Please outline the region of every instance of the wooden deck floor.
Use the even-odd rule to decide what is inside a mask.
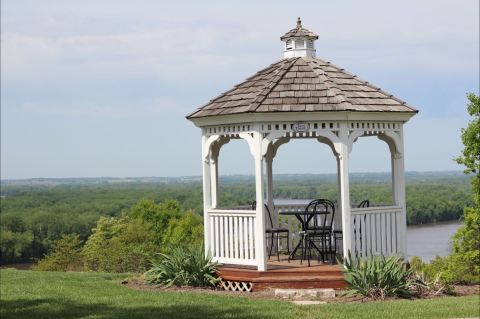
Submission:
[[[299,260],[287,261],[287,256],[282,256],[279,263],[274,256],[267,262],[267,271],[259,271],[254,267],[234,265],[222,265],[219,269],[219,276],[225,280],[241,282],[248,282],[252,283],[253,290],[260,290],[268,288],[331,288],[338,289],[345,288],[346,284],[340,266],[329,263],[324,264],[315,260],[311,260],[311,266],[310,268],[305,260],[301,265]]]

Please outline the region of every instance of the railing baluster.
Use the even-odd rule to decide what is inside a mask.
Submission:
[[[392,253],[391,250],[391,230],[390,219],[391,213],[385,213],[386,224],[385,227],[385,240],[386,246],[385,250],[386,254],[390,255]]]
[[[240,255],[240,259],[245,259],[244,242],[244,230],[243,232],[244,217],[239,217],[239,233],[240,237],[239,241],[240,241],[239,245]]]
[[[239,236],[238,227],[239,229],[238,222],[238,216],[235,216],[233,217],[234,221],[234,258],[239,258]]]
[[[219,217],[220,221],[220,235],[219,239],[220,243],[220,248],[219,257],[223,258],[224,256],[225,258],[224,243],[224,238],[225,240],[224,233],[224,224],[225,218],[226,217],[223,216]]]
[[[233,220],[231,216],[229,216],[228,219],[228,258],[234,258],[233,251]]]
[[[249,235],[250,253],[250,259],[255,259],[254,246],[254,220],[253,218],[249,218]]]

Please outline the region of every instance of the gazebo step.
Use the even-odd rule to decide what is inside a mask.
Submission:
[[[229,280],[238,280],[236,279],[231,279],[234,278],[244,278],[246,282],[247,278],[249,281],[253,279],[258,278],[260,275],[262,273],[256,270],[232,268],[225,268],[221,267],[218,271],[219,278],[220,277]]]
[[[253,290],[261,290],[269,288],[286,288],[297,289],[320,288],[325,288],[342,289],[348,287],[344,280],[343,276],[330,276],[328,277],[305,277],[301,278],[295,277],[269,278],[260,278],[252,282],[253,286]]]
[[[342,276],[342,272],[340,266],[336,265],[322,265],[324,266],[301,267],[285,269],[270,270],[265,272],[261,272],[260,275],[261,278],[268,277],[289,277],[293,275],[296,277],[307,277],[318,276],[318,277],[335,275]]]

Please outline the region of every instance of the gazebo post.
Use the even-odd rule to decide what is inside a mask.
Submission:
[[[340,199],[339,203],[339,207],[341,207],[342,218],[343,244],[343,253],[344,257],[348,257],[348,252],[352,250],[352,242],[353,226],[351,220],[351,211],[349,187],[349,160],[348,128],[346,123],[341,123],[339,135],[341,141],[339,148],[340,151],[338,155],[339,163],[339,169],[338,173],[340,182],[339,189],[340,193],[339,195]]]
[[[267,269],[266,258],[265,223],[264,193],[264,166],[263,166],[265,159],[263,155],[262,147],[263,138],[261,132],[253,132],[253,152],[255,163],[255,174],[256,196],[256,200],[255,237],[255,255],[257,263],[257,267],[259,271],[264,271]]]
[[[267,205],[272,215],[272,220],[274,224],[275,225],[270,225],[273,227],[277,227],[278,222],[277,219],[276,212],[274,211],[273,192],[273,154],[272,147],[270,147],[265,157],[266,168],[267,178],[267,193],[266,191],[267,199]]]
[[[213,147],[212,148],[210,163],[210,174],[211,180],[210,184],[211,188],[211,208],[217,208],[218,202],[218,164],[219,150]]]
[[[404,159],[403,140],[403,127],[401,126],[398,133],[399,137],[399,141],[396,146],[397,149],[395,153],[392,152],[392,171],[394,204],[401,207],[400,221],[399,232],[399,250],[401,254],[405,257],[407,252],[406,239],[406,228],[407,224],[406,217],[405,185]]]
[[[341,168],[340,163],[340,159],[339,155],[336,155],[337,169],[337,188],[338,194],[337,198],[338,208],[339,212],[342,212],[342,208],[341,193],[341,177],[340,170]]]
[[[208,213],[212,206],[211,195],[211,161],[210,157],[211,157],[209,146],[207,144],[208,139],[204,131],[202,137],[202,155],[203,177],[203,194],[204,210],[203,208],[204,216],[204,242],[205,254],[207,255],[211,253],[210,240],[211,225],[209,220]]]

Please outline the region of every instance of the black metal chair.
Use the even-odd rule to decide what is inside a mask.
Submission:
[[[367,198],[367,200],[363,200],[357,207],[358,208],[368,208],[370,206],[370,202]]]
[[[325,262],[325,257],[329,253],[333,262],[335,253],[332,246],[333,224],[335,209],[334,203],[326,199],[317,199],[309,203],[306,208],[305,211],[304,219],[306,223],[306,228],[302,236],[303,243],[301,261],[307,256],[309,267],[312,255],[312,251],[317,251],[319,259],[322,258],[322,262]]]
[[[276,250],[277,260],[280,261],[279,254],[279,244],[281,239],[286,239],[287,247],[287,254],[290,254],[289,243],[289,230],[286,228],[275,228],[273,222],[271,214],[267,204],[264,204],[266,211],[267,211],[270,223],[270,227],[266,229],[267,241],[270,236],[270,245],[268,259],[270,259],[275,240],[276,242]],[[256,200],[252,204],[252,209],[255,210],[256,208]]]

